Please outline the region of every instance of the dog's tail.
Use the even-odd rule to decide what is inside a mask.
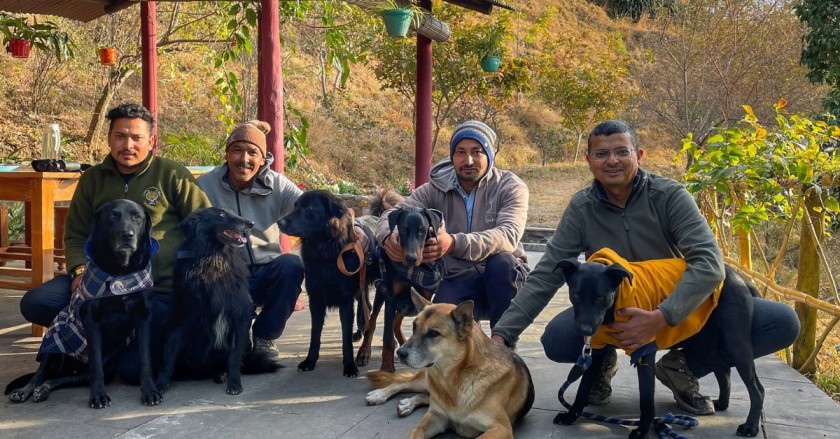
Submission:
[[[381,188],[377,190],[370,203],[370,215],[379,217],[387,210],[392,208],[404,201],[404,197],[400,193],[393,189],[383,189]]]
[[[406,383],[410,382],[414,379],[418,372],[408,372],[394,373],[376,370],[367,372],[367,377],[372,389],[379,389],[395,383]],[[421,374],[424,371],[420,371]]]
[[[521,370],[526,375],[528,386],[527,394],[522,407],[513,421],[514,424],[519,422],[525,417],[532,407],[535,400],[535,390],[533,380],[529,369],[523,360],[517,354],[513,354],[513,358],[517,369]]]
[[[250,351],[250,350],[244,354],[242,364],[242,374],[255,374],[272,373],[284,367],[274,359],[270,358],[268,353],[263,351]]]

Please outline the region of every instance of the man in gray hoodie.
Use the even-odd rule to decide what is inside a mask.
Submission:
[[[249,234],[250,245],[244,247],[242,255],[251,267],[250,293],[255,305],[263,307],[252,327],[254,350],[267,352],[268,356],[279,362],[279,352],[272,342],[281,335],[290,316],[300,293],[304,272],[302,260],[294,254],[283,254],[280,244],[280,233],[277,222],[292,210],[295,202],[302,191],[283,175],[271,170],[273,156],[267,152],[265,134],[271,130],[266,122],[254,120],[235,126],[227,139],[225,157],[226,162],[196,180],[214,206],[227,208],[256,223]]]
[[[477,319],[489,319],[492,328],[508,306],[527,276],[528,269],[524,250],[520,241],[525,228],[529,198],[528,186],[512,172],[494,168],[494,149],[497,138],[496,133],[484,123],[472,120],[455,127],[450,143],[450,157],[436,164],[431,171],[430,182],[420,186],[400,205],[437,209],[443,213],[443,225],[434,238],[427,240],[423,255],[423,263],[430,263],[442,259],[444,263],[443,277],[433,299],[438,303],[460,303],[467,300],[475,301],[475,315]],[[405,263],[404,252],[400,246],[398,234],[389,230],[388,216],[395,210],[391,208],[381,216],[377,226],[376,238],[392,261]]]

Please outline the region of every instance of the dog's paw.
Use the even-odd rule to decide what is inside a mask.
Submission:
[[[155,386],[159,393],[163,394],[167,391],[170,386],[170,381],[168,380],[158,379],[160,380],[156,381]]]
[[[228,381],[226,389],[226,394],[231,395],[237,395],[242,393],[243,389],[242,382],[230,380],[232,381]]]
[[[759,430],[758,425],[753,424],[749,423],[746,423],[739,425],[736,431],[736,435],[743,437],[756,437]]]
[[[381,389],[377,389],[371,391],[366,394],[365,399],[367,405],[379,405],[383,404],[387,401],[389,397],[388,393]]]
[[[49,386],[42,385],[35,388],[32,393],[33,401],[37,403],[40,402],[45,401],[50,397],[51,390]]]
[[[26,401],[33,393],[24,389],[17,389],[12,391],[8,394],[8,398],[13,402],[20,403]]]
[[[343,375],[346,377],[350,378],[354,378],[358,376],[359,374],[359,370],[357,366],[352,363],[344,366]]]
[[[317,361],[306,359],[305,360],[298,364],[298,370],[302,372],[315,370],[316,362]]]
[[[112,406],[111,405],[111,401],[110,397],[106,394],[97,395],[91,394],[89,401],[89,408],[100,409]]]
[[[399,401],[397,408],[398,416],[403,417],[410,415],[417,407],[415,400],[415,397],[408,397],[410,398],[405,398]]]
[[[225,383],[227,380],[227,373],[221,373],[213,376],[213,379],[214,383],[218,384]]]
[[[728,408],[729,402],[727,401],[722,401],[718,399],[719,400],[714,400],[713,404],[716,412],[722,411],[726,411]]]
[[[556,415],[553,421],[554,424],[563,425],[572,425],[577,420],[578,416],[571,412],[566,412],[564,413],[560,413]]]
[[[659,436],[652,434],[647,434],[651,432],[651,430],[649,429],[643,432],[641,429],[636,429],[632,431],[631,431],[628,437],[630,439],[645,439],[649,437],[654,438]]]
[[[360,349],[360,350],[357,354],[355,360],[355,364],[358,366],[366,366],[369,362],[369,361],[371,354],[370,350],[364,350],[364,351]]]
[[[141,397],[141,401],[144,406],[155,406],[161,404],[163,399],[161,393],[154,391],[150,391],[146,392],[142,392]]]

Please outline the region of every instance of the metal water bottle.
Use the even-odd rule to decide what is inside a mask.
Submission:
[[[42,159],[50,159],[57,160],[61,159],[61,141],[60,128],[58,123],[51,123],[45,127],[42,139]]]

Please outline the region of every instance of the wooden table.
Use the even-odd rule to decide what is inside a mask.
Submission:
[[[80,173],[68,172],[37,172],[24,168],[20,170],[0,172],[0,200],[29,202],[29,215],[26,225],[31,235],[31,268],[17,268],[1,267],[0,273],[18,277],[25,276],[29,278],[29,282],[17,282],[0,280],[0,288],[28,290],[53,278],[55,271],[54,259],[55,219],[55,202],[70,201],[77,186]],[[33,336],[43,335],[43,328],[33,324]]]

